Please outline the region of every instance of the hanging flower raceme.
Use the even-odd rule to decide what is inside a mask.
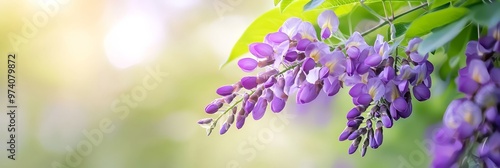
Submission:
[[[268,108],[273,112],[277,113],[283,110],[290,95],[296,94],[295,103],[304,104],[315,100],[321,91],[330,96],[335,96],[344,86],[350,86],[349,94],[355,107],[347,113],[347,126],[339,137],[340,141],[349,140],[353,141],[348,150],[349,154],[354,153],[361,144],[361,155],[364,156],[369,146],[374,149],[383,144],[383,129],[391,128],[399,118],[408,118],[412,112],[412,100],[424,101],[430,98],[431,74],[433,70],[432,64],[427,60],[428,54],[420,55],[416,49],[421,40],[417,38],[411,40],[406,50],[406,56],[397,56],[397,46],[392,46],[379,34],[373,46],[366,43],[361,33],[355,32],[349,38],[340,45],[331,46],[323,41],[337,34],[339,20],[334,12],[328,10],[320,14],[317,20],[321,32],[316,32],[314,26],[297,18],[291,18],[286,21],[277,32],[268,33],[263,42],[249,44],[249,51],[254,56],[247,58],[242,58],[238,61],[238,65],[244,72],[262,71],[256,75],[246,76],[236,83],[222,86],[215,91],[222,97],[215,100],[206,107],[205,111],[210,114],[218,113],[219,117],[215,119],[202,119],[198,123],[207,128],[209,135],[220,119],[225,118],[220,129],[220,134],[226,133],[230,126],[235,123],[238,129],[242,128],[247,117],[251,115],[255,121],[263,118]],[[230,107],[222,109],[225,105]]]
[[[421,40],[417,38],[411,40],[406,50],[407,57],[394,56],[395,52],[391,50],[397,48],[397,46],[390,46],[387,42],[383,41],[383,37],[379,35],[373,46],[369,46],[359,34],[355,33],[346,44],[346,48],[348,56],[348,69],[342,78],[347,85],[353,85],[349,93],[355,106],[347,114],[347,122],[346,127],[339,137],[339,141],[352,140],[351,146],[348,151],[350,155],[355,152],[361,143],[361,156],[365,155],[368,147],[375,149],[382,145],[383,139],[383,129],[391,128],[398,119],[410,117],[412,110],[412,95],[410,90],[413,90],[413,94],[417,100],[424,101],[430,98],[430,94],[431,80],[430,75],[433,70],[433,66],[427,59],[427,54],[423,56],[417,53],[416,48]]]
[[[494,63],[498,61],[500,52],[500,22],[497,26],[490,28],[488,36],[480,37],[478,41],[472,41],[468,43],[465,55],[467,56],[466,67],[459,70],[459,75],[456,80],[458,90],[464,94],[464,97],[452,101],[448,106],[443,118],[443,125],[434,137],[435,144],[433,149],[434,159],[432,163],[433,168],[444,167],[461,166],[460,158],[476,158],[477,165],[482,165],[486,167],[500,167],[500,116],[498,112],[500,105],[500,68],[496,67]]]

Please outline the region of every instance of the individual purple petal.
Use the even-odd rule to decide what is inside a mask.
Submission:
[[[357,130],[356,130],[349,135],[348,140],[353,140],[361,136],[362,135],[366,134],[367,131],[366,128],[361,128]]]
[[[494,84],[490,83],[490,84],[485,85],[480,88],[474,97],[474,102],[482,107],[489,108],[487,107],[497,106],[500,102],[500,89]]]
[[[403,99],[405,98],[400,97],[398,98],[397,98],[393,101],[391,105],[395,105],[393,106],[397,109],[395,110],[402,111],[406,111],[407,109],[408,103]],[[404,116],[403,118],[405,118]]]
[[[427,60],[428,56],[428,54],[426,54],[423,56],[421,55],[417,52],[411,52],[409,55],[411,60],[414,62],[419,63],[421,63]]]
[[[367,151],[367,147],[369,146],[369,140],[367,137],[364,141],[361,151],[361,157],[364,157],[365,156]]]
[[[395,121],[399,120],[400,116],[401,117],[400,115],[394,106],[395,105],[390,105],[389,107],[389,111],[390,115]]]
[[[328,78],[324,79],[323,91],[328,95],[326,96],[332,96],[338,93],[341,87],[340,81],[337,78],[330,76]]]
[[[305,51],[305,55],[308,57],[312,58],[315,62],[318,62],[322,56],[329,52],[329,46],[324,43],[316,42],[308,45]]]
[[[484,113],[486,121],[493,122],[494,122],[499,114],[498,115],[498,111],[496,107],[491,107],[487,109],[486,110]]]
[[[416,86],[417,85],[421,84],[428,76],[428,73],[427,64],[422,64],[415,66],[415,77],[413,82],[412,80],[412,85]]]
[[[377,128],[375,129],[375,133],[374,135],[376,143],[380,146],[382,145],[383,141],[383,130],[382,125],[383,125],[381,121],[378,121],[377,124]]]
[[[370,66],[374,67],[380,64],[382,60],[382,58],[379,54],[375,53],[367,57],[364,61],[365,64]]]
[[[254,108],[252,112],[252,117],[253,115],[254,120],[259,120],[263,117],[267,106],[267,102],[264,98],[260,97],[257,101],[257,103],[256,103]]]
[[[339,137],[339,141],[343,141],[347,140],[347,139],[349,136],[354,130],[354,128],[348,127],[346,127],[340,135]]]
[[[353,46],[354,47],[351,47],[346,50],[346,54],[352,59],[357,59],[359,56],[361,52],[357,47]]]
[[[299,25],[297,33],[299,34],[301,39],[307,39],[311,41],[315,41],[317,40],[316,35],[316,31],[313,26],[310,22],[303,22]]]
[[[327,28],[321,30],[321,35],[322,39],[326,39],[330,37],[331,37],[332,33],[332,30],[331,32],[330,28],[327,27]]]
[[[424,101],[430,98],[431,94],[429,88],[423,84],[419,84],[421,85],[418,85],[414,87],[413,88],[413,94],[418,101]]]
[[[348,112],[346,116],[348,120],[349,119],[355,119],[353,118],[357,117],[361,115],[361,113],[357,107],[353,108]]]
[[[245,122],[245,118],[242,116],[238,116],[240,119],[236,121],[236,127],[237,129],[241,129],[243,126]]]
[[[222,135],[226,133],[230,127],[230,123],[229,125],[226,121],[225,124],[224,122],[220,129],[220,135]]]
[[[452,167],[457,161],[460,156],[463,149],[463,146],[461,142],[457,140],[454,140],[454,141],[448,144],[437,144],[437,143],[433,145],[431,150],[434,156],[433,155],[434,158],[431,164],[431,167],[438,168],[445,168]]]
[[[385,99],[389,102],[393,102],[393,101],[401,96],[401,94],[397,86],[396,86],[394,81],[390,81],[386,84],[385,93]]]
[[[415,52],[416,52],[418,48],[418,44],[423,41],[421,40],[423,39],[418,38],[415,38],[411,39],[408,43],[408,45],[406,49],[405,50],[406,53]]]
[[[249,99],[249,100],[245,102],[244,110],[248,113],[252,112],[255,106],[255,102],[256,104],[255,100]]]
[[[371,67],[369,65],[362,63],[360,63],[357,68],[356,71],[358,74],[363,74],[367,73],[370,69]]]
[[[479,150],[478,154],[479,153],[486,156],[493,161],[496,166],[499,166],[500,164],[500,151],[497,150],[500,149],[500,133],[496,132],[495,132],[488,138],[484,145],[480,145],[483,147],[478,149]]]
[[[309,40],[307,39],[302,39],[297,42],[297,46],[296,47],[298,51],[305,51],[306,49],[309,45],[309,44],[313,43]]]
[[[205,111],[206,113],[211,114],[215,113],[223,106],[222,102],[215,100],[217,101],[215,101],[211,103],[206,106]]]
[[[226,96],[230,95],[234,92],[234,88],[235,89],[233,85],[227,85],[219,87],[216,91],[217,94],[221,96]]]
[[[390,128],[393,126],[393,122],[390,116],[388,116],[387,112],[381,112],[381,118],[382,124],[385,126],[383,127]]]
[[[349,127],[351,127],[355,128],[360,126],[360,125],[363,121],[364,120],[357,118],[359,119],[348,120],[347,124],[345,124]]]
[[[400,69],[399,74],[397,78],[400,80],[408,80],[412,78],[412,77],[416,75],[415,74],[412,68],[408,65],[402,65]]]
[[[443,118],[443,122],[448,128],[452,129],[456,129],[459,136],[460,137],[464,138],[468,137],[472,135],[475,129],[477,129],[479,125],[482,121],[482,112],[480,108],[476,104],[471,101],[467,100],[464,101],[460,100],[455,100],[450,103],[447,109]]]
[[[257,67],[258,63],[255,59],[249,58],[243,58],[238,61],[238,65],[242,70],[246,72],[250,72],[254,70]]]
[[[274,43],[275,44],[279,44],[287,40],[289,40],[289,36],[286,34],[282,32],[273,32],[275,33],[271,33],[267,35],[265,39],[270,42]]]
[[[273,67],[275,68],[279,68],[280,64],[282,64],[283,57],[285,56],[288,51],[289,47],[290,41],[287,40],[279,44],[275,49],[276,51],[273,57],[274,58],[274,62]]]
[[[326,54],[322,55],[324,56],[320,58],[320,63],[329,70],[330,75],[333,76],[340,76],[342,73],[343,75],[346,70],[346,62],[345,55],[340,51],[333,51],[333,52]]]
[[[316,65],[315,61],[313,60],[315,59],[310,58],[306,58],[306,59],[302,65],[302,69],[306,74],[310,72],[309,71],[315,67]]]
[[[196,123],[201,124],[208,124],[212,122],[214,120],[211,118],[203,118],[205,119],[201,119]]]
[[[338,30],[339,20],[338,18],[332,10],[326,10],[320,14],[317,19],[318,24],[321,28],[321,34],[323,39],[326,39],[330,37],[332,33],[336,32]]]
[[[292,62],[295,61],[298,57],[298,53],[295,51],[292,51],[288,52],[285,56],[285,60],[290,61],[288,62]]]
[[[356,98],[356,102],[360,105],[368,106],[372,101],[373,100],[372,97],[368,94],[361,94],[360,96]]]
[[[385,93],[385,87],[382,81],[378,78],[372,78],[368,80],[367,87],[368,93],[371,97],[373,100],[378,101]]]
[[[248,76],[244,77],[240,80],[241,84],[244,88],[249,90],[254,88],[256,87],[258,83],[257,82],[257,77],[253,76]]]
[[[487,69],[484,62],[479,60],[473,60],[469,63],[468,68],[468,75],[475,81],[481,84],[484,84],[490,80],[490,77]]]
[[[364,49],[368,47],[368,45],[365,41],[361,34],[358,32],[354,32],[351,36],[346,42],[345,44],[347,50],[348,49],[352,47],[355,47],[359,49],[359,51],[363,51]]]
[[[376,141],[374,136],[374,132],[373,129],[369,129],[368,133],[367,134],[368,136],[367,137],[369,140],[369,146],[373,149],[377,149],[379,146]]]
[[[318,95],[321,88],[319,88],[315,85],[306,82],[302,84],[297,94],[296,100],[297,104],[303,104],[308,103],[315,99]]]
[[[249,47],[249,51],[255,56],[259,58],[263,58],[270,57],[273,55],[274,51],[272,47],[268,44],[264,43],[251,43]]]
[[[275,77],[270,77],[264,84],[265,89],[266,88],[269,88],[273,86],[277,81]]]
[[[498,86],[500,86],[500,68],[492,68],[490,71],[490,76],[492,81]]]
[[[357,149],[362,139],[363,138],[359,137],[357,139],[352,142],[348,150],[348,153],[351,154],[355,153],[355,152]]]
[[[395,73],[396,75],[394,68],[390,66],[386,66],[380,74],[379,77],[385,82],[387,82],[395,78]]]
[[[352,154],[355,153],[358,148],[358,146],[356,145],[351,144],[349,148],[348,149],[348,154]]]
[[[477,90],[479,88],[479,84],[470,78],[471,77],[465,76],[460,76],[456,78],[456,82],[458,90],[459,91],[465,94],[470,95],[474,94]]]
[[[280,98],[275,96],[271,102],[271,110],[276,113],[280,112],[284,109],[285,105],[286,102]]]
[[[324,73],[326,72],[321,72],[322,69],[324,69],[326,68],[316,67],[312,69],[308,72],[308,73],[306,77],[306,81],[312,84],[316,84],[317,81],[322,79],[326,77],[327,73],[328,72]]]
[[[356,84],[352,87],[351,88],[349,91],[349,95],[352,97],[357,97],[361,95],[361,93],[365,92],[366,85],[362,83],[358,83]]]
[[[398,111],[396,110],[398,114],[398,117],[405,118],[407,118],[412,114],[412,110],[410,110],[409,106],[406,110],[402,111]],[[391,105],[391,110],[394,106]]]
[[[299,27],[303,21],[299,18],[293,17],[288,19],[283,23],[283,24],[280,29],[280,32],[282,32],[286,34],[291,38],[295,36],[297,33]]]

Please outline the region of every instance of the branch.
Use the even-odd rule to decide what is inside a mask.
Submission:
[[[399,18],[414,11],[415,11],[428,5],[427,3],[424,3],[416,7],[402,13],[398,15],[397,15],[393,18],[383,22],[368,30],[360,34],[363,36],[364,36],[382,27]]]

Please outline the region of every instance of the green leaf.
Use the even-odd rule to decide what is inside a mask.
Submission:
[[[484,4],[476,6],[471,9],[472,20],[476,23],[486,27],[492,27],[499,22],[500,22],[500,2],[493,2],[495,3],[488,4]]]
[[[303,9],[304,11],[312,9],[317,7],[322,4],[325,0],[310,0],[306,5],[305,4]]]
[[[238,40],[233,47],[229,57],[228,58],[225,63],[222,64],[221,67],[234,60],[244,54],[248,52],[248,47],[251,43],[255,42],[259,42],[263,41],[264,37],[269,33],[278,31],[279,27],[284,23],[284,21],[291,17],[298,17],[303,19],[307,21],[311,21],[314,23],[316,18],[321,11],[319,10],[313,10],[302,12],[302,8],[309,0],[298,0],[291,3],[288,7],[288,9],[281,13],[279,8],[275,8],[265,13],[259,17],[249,26]]]
[[[410,26],[407,31],[406,36],[407,38],[411,38],[424,35],[429,33],[432,29],[440,27],[450,23],[461,18],[466,15],[469,11],[467,8],[445,8],[447,9],[440,10],[435,12],[429,13],[416,19]]]
[[[430,9],[433,9],[441,6],[452,2],[454,0],[434,0],[430,5]]]
[[[281,0],[280,7],[280,12],[282,12],[294,1],[292,0]]]
[[[394,24],[395,30],[396,31],[395,34],[396,37],[399,37],[405,34],[407,30],[409,25],[411,24],[409,23],[396,23],[398,24]]]
[[[471,24],[461,31],[459,35],[454,38],[454,39],[450,41],[449,46],[447,53],[448,57],[452,57],[460,55],[465,52],[465,50],[466,46],[470,39],[470,35],[472,28]]]
[[[421,42],[418,47],[418,53],[422,54],[423,55],[432,51],[444,45],[450,41],[457,36],[468,22],[469,22],[470,18],[469,17],[465,17],[460,20],[456,22],[450,24],[432,32],[432,34],[430,35]]]
[[[274,0],[274,6],[277,6],[280,2],[282,0]]]
[[[323,3],[312,10],[303,11],[303,7],[311,0],[294,0],[283,12],[279,12],[281,8],[277,7],[265,13],[259,17],[249,26],[238,40],[233,47],[229,56],[225,63],[222,64],[221,67],[234,60],[244,54],[248,52],[248,45],[254,42],[261,42],[268,33],[276,32],[285,20],[291,17],[297,17],[315,24],[318,15],[326,9],[333,9],[338,17],[341,18],[352,11],[360,2],[359,0],[344,0],[340,1],[336,0],[328,0]],[[365,0],[364,4],[369,5],[379,3],[384,0]],[[406,2],[406,0],[391,0],[394,2]],[[425,0],[410,0],[413,2],[425,2]],[[341,22],[341,27],[344,25],[348,25],[347,22]],[[356,13],[352,15],[357,15]]]
[[[359,0],[328,0],[327,2],[333,7],[345,5],[356,3],[358,3],[361,1]],[[390,2],[422,2],[426,2],[426,0],[393,0]],[[387,0],[385,0],[364,0],[365,5],[367,3],[379,2],[385,1]]]

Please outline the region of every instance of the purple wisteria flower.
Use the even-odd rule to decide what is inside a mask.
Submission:
[[[459,75],[456,80],[458,91],[464,94],[464,97],[452,101],[445,112],[443,119],[442,131],[435,135],[435,139],[439,139],[441,141],[436,141],[435,148],[432,152],[434,156],[431,167],[442,168],[456,166],[462,167],[465,161],[460,161],[459,158],[475,158],[476,165],[480,165],[483,167],[500,167],[500,116],[498,112],[500,105],[500,84],[497,79],[500,78],[500,69],[494,65],[500,54],[498,49],[499,41],[500,23],[493,28],[490,28],[488,35],[480,38],[478,41],[472,41],[468,43],[465,54],[467,58],[465,67],[459,70]],[[476,150],[469,151],[464,149],[472,149],[476,147]]]
[[[204,126],[208,125],[207,130],[209,135],[221,118],[225,118],[220,130],[220,134],[226,133],[232,124],[236,123],[236,128],[241,129],[244,125],[246,118],[251,115],[254,120],[259,120],[265,117],[268,107],[273,113],[278,113],[284,110],[290,96],[295,95],[295,104],[306,104],[312,102],[323,92],[328,96],[335,96],[341,88],[351,87],[349,91],[354,106],[346,115],[347,120],[345,129],[339,136],[339,141],[352,140],[348,154],[353,154],[359,149],[362,156],[366,154],[368,147],[375,149],[380,147],[383,142],[383,131],[394,126],[397,120],[410,117],[412,113],[412,100],[424,101],[429,99],[431,95],[430,90],[432,83],[430,76],[434,69],[433,65],[427,59],[429,54],[421,55],[415,50],[422,40],[417,38],[411,40],[406,48],[406,56],[397,56],[397,46],[392,46],[379,34],[372,45],[367,43],[360,32],[355,32],[346,40],[337,45],[322,41],[338,34],[339,19],[333,11],[326,10],[317,17],[318,33],[312,23],[305,22],[298,18],[291,18],[285,21],[277,32],[272,32],[265,36],[263,42],[256,42],[249,45],[249,51],[253,56],[239,59],[238,66],[245,72],[257,72],[257,75],[250,75],[243,77],[236,83],[222,86],[215,91],[222,97],[215,100],[206,107],[205,111],[210,114],[217,113],[221,115],[213,120],[206,119],[198,122]],[[462,122],[464,127],[477,127],[477,118],[469,119],[467,115],[476,115],[477,111],[474,106],[474,111],[466,110],[460,113],[463,118],[457,117],[455,122]],[[485,69],[472,70],[466,74],[482,73]],[[220,111],[226,103],[230,108]],[[476,79],[482,82],[487,79],[482,77]],[[500,80],[491,76],[489,79]],[[476,78],[471,78],[474,83]]]

